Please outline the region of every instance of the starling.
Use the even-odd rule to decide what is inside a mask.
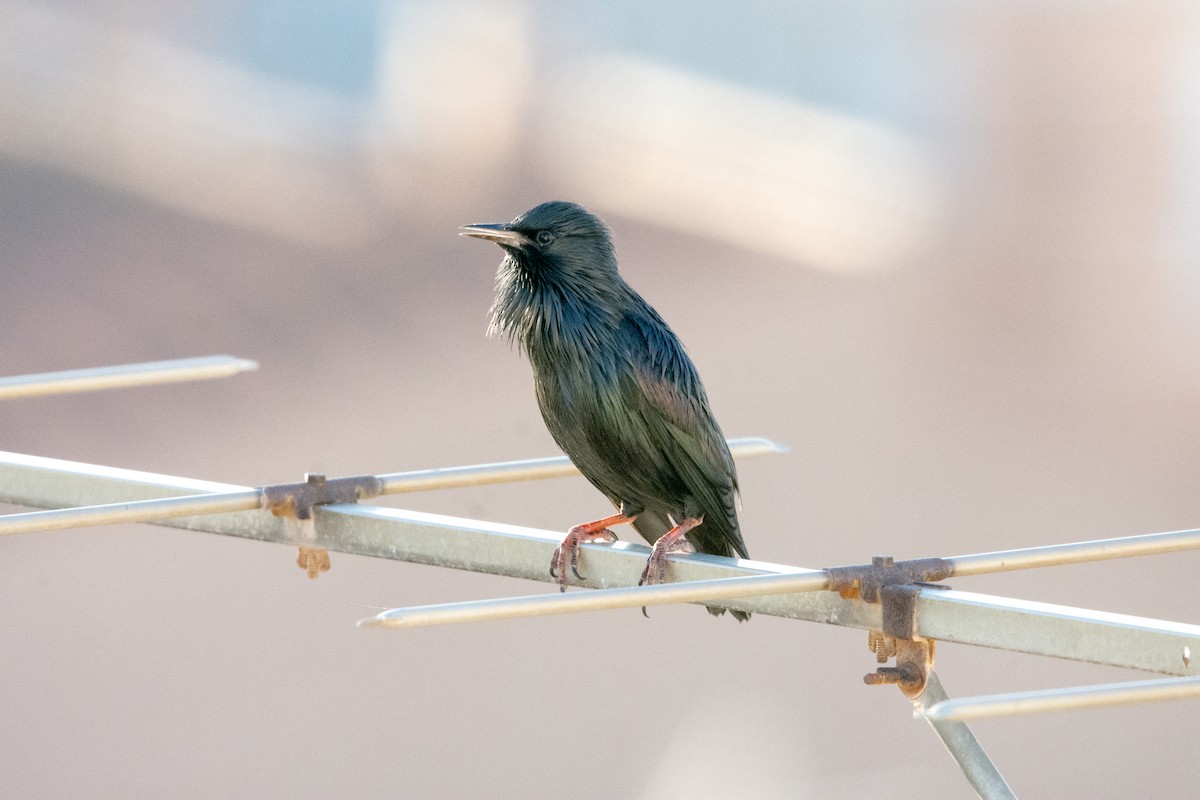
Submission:
[[[618,514],[572,527],[554,554],[549,570],[565,592],[568,566],[577,578],[581,543],[617,540],[609,526],[629,523],[654,546],[639,583],[664,582],[668,554],[696,551],[724,556],[748,557],[736,514],[735,499],[738,488],[735,467],[722,433],[711,412],[699,376],[678,338],[653,308],[620,277],[610,232],[602,221],[578,205],[559,201],[543,203],[508,223],[464,225],[459,234],[492,241],[505,251],[498,270],[489,331],[517,342],[531,363],[539,408],[550,434],[581,472],[618,510]],[[744,612],[732,611],[740,621],[749,617]]]

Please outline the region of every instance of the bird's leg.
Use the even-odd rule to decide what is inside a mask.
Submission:
[[[650,556],[639,580],[639,585],[659,583],[665,583],[667,558],[670,554],[695,552],[694,548],[686,538],[687,533],[702,523],[703,517],[687,517],[655,542]]]
[[[577,568],[578,557],[581,544],[595,541],[616,542],[618,536],[607,528],[612,525],[631,523],[634,517],[620,513],[603,519],[574,526],[569,531],[554,553],[549,571],[551,576],[558,579],[561,591],[565,592],[568,582],[566,571],[568,565],[577,579],[584,580]]]

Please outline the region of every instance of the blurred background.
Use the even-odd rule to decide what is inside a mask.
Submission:
[[[766,436],[792,447],[790,455],[742,462],[743,532],[755,559],[807,567],[970,552],[1196,527],[1200,421],[1200,27],[1189,3],[593,2],[48,2],[0,1],[0,375],[220,353],[258,359],[260,372],[217,382],[5,402],[0,419],[2,449],[249,486],[297,479],[303,472],[378,473],[556,454],[535,407],[527,363],[484,331],[498,249],[455,236],[462,223],[508,220],[544,199],[573,199],[603,216],[614,229],[623,271],[688,344],[726,434]],[[30,798],[107,797],[969,797],[970,788],[934,736],[895,689],[863,687],[860,675],[875,668],[862,632],[761,617],[742,625],[682,607],[399,632],[355,630],[353,622],[382,608],[551,590],[550,586],[335,554],[332,572],[308,582],[288,548],[147,525],[6,538],[0,545],[0,796]],[[1187,703],[981,722],[972,727],[1018,793],[1032,797],[1189,797],[1200,776]],[[1189,622],[1200,619],[1194,580],[1200,554],[1181,555],[958,580],[956,588]],[[608,512],[606,501],[579,479],[398,497],[388,504],[559,531]],[[949,645],[939,648],[938,669],[951,696],[1128,680],[1134,673]]]

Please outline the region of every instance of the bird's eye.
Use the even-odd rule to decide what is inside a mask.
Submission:
[[[555,238],[551,232],[542,229],[536,236],[536,240],[539,245],[545,246],[550,244]]]

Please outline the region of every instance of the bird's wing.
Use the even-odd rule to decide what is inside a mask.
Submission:
[[[728,554],[730,547],[745,558],[746,549],[738,527],[736,508],[737,479],[733,461],[720,429],[712,415],[696,370],[672,332],[649,308],[650,317],[627,319],[622,328],[632,369],[626,392],[642,421],[645,435],[662,460],[683,484],[706,521],[697,531],[704,551]]]

